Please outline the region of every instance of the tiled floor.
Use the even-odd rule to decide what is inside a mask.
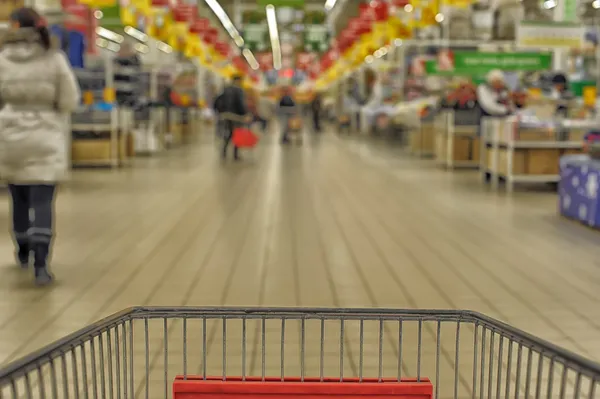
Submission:
[[[54,268],[59,280],[55,287],[45,290],[32,288],[29,275],[12,266],[12,245],[7,235],[0,245],[4,265],[0,270],[0,364],[11,361],[100,318],[133,305],[438,308],[471,309],[485,313],[590,358],[600,361],[600,234],[558,217],[553,193],[523,192],[508,196],[489,193],[473,172],[447,172],[436,168],[431,161],[413,159],[386,145],[331,136],[306,141],[303,147],[282,148],[271,138],[241,163],[221,162],[211,140],[149,159],[138,159],[134,167],[117,171],[77,171],[71,184],[60,192]],[[286,358],[286,375],[300,374],[300,357],[306,356],[305,375],[319,376],[320,335],[324,341],[325,375],[340,376],[340,342],[348,342],[342,355],[344,375],[353,375],[378,376],[380,364],[384,376],[397,376],[399,324],[392,320],[382,323],[383,344],[379,345],[379,320],[365,322],[362,342],[358,320],[349,322],[340,341],[340,321],[330,320],[323,334],[318,319],[305,327],[306,351],[301,351],[300,321],[290,321],[285,341],[292,348]],[[128,323],[112,349],[134,355],[135,381],[128,381],[137,396],[164,397],[164,360],[169,366],[169,378],[182,371],[182,321],[149,322],[149,392],[145,384],[145,348],[144,323],[129,333]],[[261,375],[261,322],[249,319],[245,331],[239,320],[227,322],[227,373]],[[186,323],[189,372],[202,372],[202,337],[206,329],[210,375],[222,373],[222,321],[208,320],[205,330],[200,319]],[[453,397],[456,331],[455,324],[443,324],[440,342],[442,397]],[[473,365],[473,325],[461,329],[460,389],[457,397],[470,397]],[[281,323],[270,320],[265,323],[266,374],[279,376],[280,360]],[[436,348],[436,323],[427,322],[422,325],[422,375],[435,378]],[[404,358],[400,362],[403,375],[416,376],[418,323],[406,321],[404,332]],[[514,386],[526,386],[514,373],[526,362],[506,371]],[[550,392],[559,398],[560,367],[548,373],[557,376]],[[2,219],[8,229],[8,209],[5,196],[0,205]],[[168,330],[169,358],[163,359],[164,325]],[[507,368],[508,343],[495,360]],[[87,359],[76,360],[105,369],[97,360],[90,360],[90,346],[86,346]],[[569,397],[574,397],[575,375],[568,374]],[[487,384],[484,396],[497,398],[495,385]],[[479,347],[490,349],[490,334],[483,345],[479,329]],[[94,350],[110,354],[111,348],[98,349],[100,337]],[[120,379],[114,385],[128,388],[128,383]],[[241,359],[242,348],[247,350],[247,359]],[[115,396],[126,397],[124,388]]]

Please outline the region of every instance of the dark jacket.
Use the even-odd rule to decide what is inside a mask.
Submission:
[[[294,107],[295,105],[295,103],[291,96],[287,95],[285,95],[281,98],[279,106],[282,107]]]
[[[218,104],[219,108],[223,108],[223,111],[216,110],[222,112],[229,112],[240,116],[246,115],[248,111],[243,90],[239,87],[235,86],[227,86],[221,96],[222,104]]]

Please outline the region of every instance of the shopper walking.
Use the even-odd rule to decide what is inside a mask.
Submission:
[[[67,155],[68,113],[76,107],[80,99],[80,91],[77,81],[65,56],[60,50],[51,48],[49,32],[38,13],[30,8],[20,8],[11,14],[11,30],[6,34],[0,56],[0,98],[2,105],[0,112],[0,175],[8,181],[12,200],[13,231],[16,244],[17,260],[22,268],[28,268],[32,254],[35,271],[35,282],[39,285],[49,284],[54,279],[47,266],[53,237],[54,203],[57,182],[66,177],[68,164]]]
[[[240,118],[245,117],[248,122],[251,122],[251,116],[247,117],[248,110],[244,93],[241,87],[242,78],[238,75],[233,77],[232,84],[225,88],[222,100],[224,113],[229,113],[239,116]],[[224,159],[227,157],[227,150],[229,145],[232,140],[234,129],[240,125],[240,122],[225,118],[225,135],[222,155]],[[234,160],[240,160],[238,147],[234,145]]]
[[[317,133],[321,133],[321,126],[320,121],[322,104],[321,102],[321,98],[320,94],[317,93],[313,99],[311,103],[311,107],[314,131]]]

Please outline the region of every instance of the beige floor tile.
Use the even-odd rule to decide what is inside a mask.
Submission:
[[[187,306],[353,307],[469,309],[485,313],[592,359],[600,360],[600,290],[600,234],[557,217],[554,193],[519,192],[511,196],[493,194],[479,184],[476,173],[441,171],[428,162],[403,155],[402,150],[377,143],[329,136],[299,148],[282,148],[270,137],[241,164],[220,161],[211,140],[149,159],[138,159],[132,168],[116,171],[75,171],[73,181],[61,190],[57,206],[57,237],[53,263],[59,284],[45,291],[32,288],[29,275],[12,267],[12,250],[8,236],[0,245],[0,275],[0,364],[9,362],[94,321],[125,308],[138,305]],[[509,361],[508,340],[504,340],[500,359],[499,336],[495,336],[490,380],[490,337],[487,333],[482,374],[481,328],[475,346],[473,326],[461,325],[458,360],[456,356],[456,321],[441,323],[439,340],[436,321],[422,321],[420,341],[418,322],[404,320],[400,343],[399,320],[344,321],[330,320],[306,320],[285,320],[283,348],[281,320],[229,319],[224,336],[222,319],[195,319],[183,320],[148,321],[137,320],[116,338],[112,329],[110,349],[104,332],[102,354],[98,337],[74,359],[66,354],[66,386],[60,357],[53,372],[47,365],[29,379],[33,397],[38,397],[40,385],[48,389],[54,372],[60,393],[67,387],[75,398],[75,368],[80,393],[107,392],[112,383],[114,397],[165,398],[165,360],[167,372],[167,393],[175,374],[222,375],[224,341],[228,375],[273,376],[290,376],[374,377],[421,376],[433,379],[441,398],[470,397],[475,373],[477,394],[483,381],[484,397],[517,393],[537,389],[537,354],[533,359],[527,385],[527,349],[522,350],[518,368],[518,345],[514,343]],[[556,362],[549,378],[550,361],[546,358],[539,381],[542,397],[559,397],[563,366]],[[575,397],[577,375],[570,370],[565,377],[565,397]],[[591,383],[588,377],[580,377],[580,392],[589,396]],[[0,218],[8,226],[8,200],[4,196]],[[27,381],[17,381],[18,397],[25,397]],[[7,386],[0,397],[11,397]]]

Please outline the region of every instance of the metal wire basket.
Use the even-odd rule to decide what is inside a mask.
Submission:
[[[194,392],[225,397],[242,396],[246,393],[299,397],[338,396],[345,391],[344,397],[371,396],[409,398],[595,398],[600,374],[600,365],[481,314],[464,311],[354,309],[140,308],[127,310],[91,325],[5,367],[0,372],[0,398],[194,398]],[[388,393],[380,396],[380,390],[386,388]]]

